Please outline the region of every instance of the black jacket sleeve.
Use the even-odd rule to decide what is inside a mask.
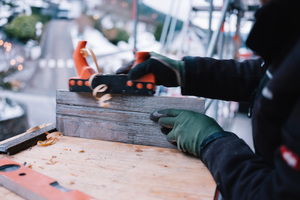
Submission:
[[[262,67],[263,63],[263,59],[256,59],[240,62],[233,60],[217,60],[212,58],[194,57],[184,57],[185,65],[185,74],[183,78],[182,95],[192,95],[216,99],[228,100],[242,102],[252,102],[255,96],[255,90],[258,86],[261,79],[265,71],[265,67]]]
[[[254,107],[257,112],[253,112],[253,129],[255,146],[260,150],[261,154],[254,154],[244,142],[233,134],[218,138],[205,146],[201,151],[200,157],[212,174],[223,197],[228,200],[258,200],[262,199],[283,200],[292,200],[300,199],[300,94],[300,38],[286,58],[274,68],[275,64],[270,67],[274,72],[270,79],[263,85],[263,89],[258,94]]]
[[[269,199],[276,200],[283,199],[285,200],[300,199],[300,145],[300,98],[297,104],[293,107],[293,111],[288,118],[282,129],[282,133],[284,140],[280,147],[275,151],[274,158],[274,167],[266,164],[263,158],[252,152],[245,142],[234,135],[219,138],[208,144],[201,152],[201,159],[211,172],[223,197],[227,200],[252,200]]]

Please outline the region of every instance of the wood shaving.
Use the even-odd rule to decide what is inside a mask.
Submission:
[[[106,94],[104,95],[100,98],[99,103],[100,107],[106,108],[106,107],[110,106],[110,102],[107,102],[112,98],[111,94]]]
[[[38,126],[34,126],[36,127],[33,127],[27,130],[25,133],[26,134],[39,130],[41,128]]]
[[[99,85],[93,89],[92,86],[93,79],[98,75],[101,75],[101,73],[94,73],[89,79],[89,85],[93,91],[93,97],[97,100],[99,101],[99,106],[105,108],[111,105],[110,104],[108,101],[109,100],[112,98],[111,94],[103,94],[100,98],[98,97],[97,96],[98,93],[102,93],[106,91],[108,88],[109,87],[105,84],[103,84]]]
[[[100,107],[104,107],[105,108],[109,106],[110,106],[110,102],[107,101],[110,100],[112,98],[111,94],[105,94],[100,97],[101,98],[97,97],[97,93],[102,93],[106,91],[108,87],[107,86],[106,84],[102,84],[98,86],[93,90],[93,95],[96,100],[99,100],[99,103]]]
[[[48,146],[53,144],[59,140],[63,135],[61,132],[54,132],[49,134],[45,133],[47,134],[46,138],[47,136],[47,139],[43,141],[38,141],[37,144],[39,146]]]
[[[100,73],[95,73],[91,75],[89,79],[89,86],[93,91],[92,85],[93,79],[96,77],[94,76],[101,75]]]
[[[83,56],[84,57],[89,57],[89,55],[87,49],[82,48],[80,51],[80,52]]]
[[[79,153],[84,153],[85,151],[84,150],[80,150]]]
[[[89,51],[91,56],[92,54],[93,59],[98,71],[98,73],[102,73],[100,71],[99,65],[98,67],[97,59],[92,49],[90,48],[86,48],[85,50],[83,47],[80,51],[80,52],[83,56],[84,57],[89,57]]]
[[[96,100],[101,100],[99,99],[101,98],[97,97],[97,93],[101,93],[106,91],[107,89],[108,88],[106,84],[100,84],[102,85],[98,85],[95,89],[94,87],[93,94],[93,95]]]
[[[44,163],[48,165],[53,165],[57,163],[57,161],[52,160],[57,157],[56,156],[52,156],[50,160],[49,159],[50,163],[48,162]]]
[[[51,124],[52,123],[47,124],[43,123],[43,125],[38,126],[41,128],[43,128]]]
[[[26,134],[36,131],[49,125],[51,124],[45,124],[45,123],[42,125],[33,127],[27,130],[25,133]]]

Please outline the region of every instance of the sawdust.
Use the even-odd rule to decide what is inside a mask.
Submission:
[[[49,159],[50,163],[48,162],[44,163],[48,165],[53,165],[57,163],[57,161],[52,160],[55,158],[57,158],[57,156],[52,156],[50,160]]]
[[[22,164],[28,168],[32,169],[32,165],[28,163],[28,165],[26,161]]]
[[[72,173],[70,173],[71,176],[77,177],[79,176]]]
[[[84,153],[85,151],[84,150],[80,150],[79,153]]]

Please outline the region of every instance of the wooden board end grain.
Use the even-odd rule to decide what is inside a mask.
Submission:
[[[78,93],[61,90],[57,90],[56,124],[59,131],[63,132],[64,135],[103,140],[145,145],[172,148],[176,148],[168,142],[165,136],[161,133],[159,125],[149,119],[149,115],[156,110],[171,108],[190,110],[202,113],[204,112],[204,100],[200,98],[182,97],[139,96],[127,95],[114,95],[110,101],[111,105],[106,108],[99,107],[98,102],[88,93]]]

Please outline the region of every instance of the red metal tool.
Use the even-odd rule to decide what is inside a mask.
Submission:
[[[95,74],[95,71],[90,67],[88,65],[84,56],[84,49],[87,41],[80,41],[74,53],[74,60],[76,67],[78,77],[70,78],[69,81],[69,90],[72,92],[92,92],[93,89],[102,84],[106,84],[108,88],[104,93],[119,94],[147,95],[153,95],[155,92],[155,78],[153,74],[148,74],[141,78],[137,80],[129,80],[127,74],[111,75]],[[150,54],[147,52],[136,52],[136,60],[133,66],[150,58]],[[89,81],[90,77],[92,79]]]
[[[11,160],[7,158],[2,158],[0,161],[0,184],[6,188],[26,199],[43,200],[59,200],[57,199],[66,200],[94,200],[96,199],[81,192],[77,190],[70,190],[59,185],[58,182],[51,178],[37,172],[33,170]]]

